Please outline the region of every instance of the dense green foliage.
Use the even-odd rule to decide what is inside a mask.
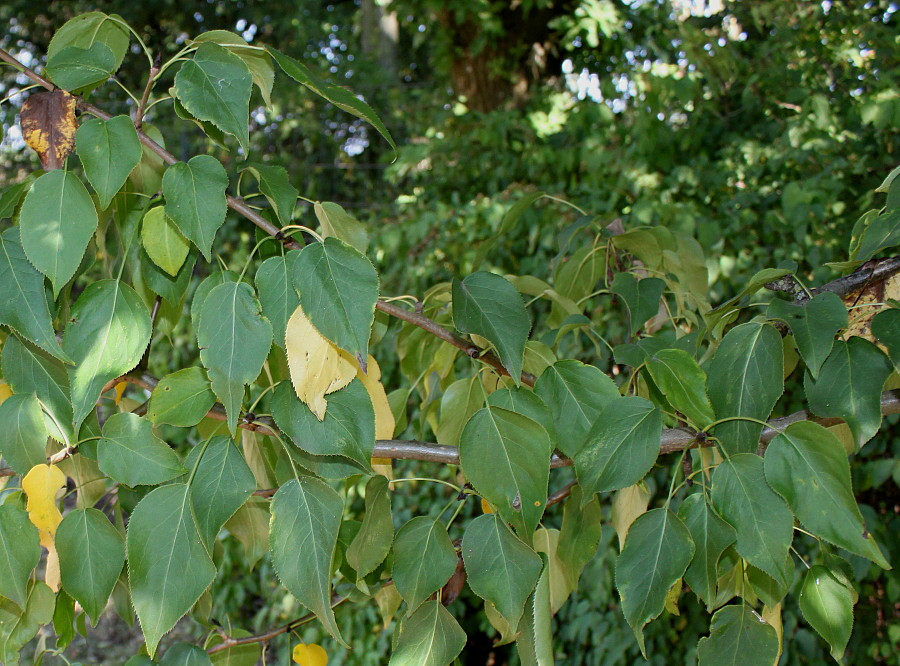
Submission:
[[[700,16],[684,3],[394,1],[389,14],[372,2],[324,4],[221,2],[182,26],[183,8],[169,2],[94,5],[62,2],[52,29],[19,1],[0,9],[15,19],[0,45],[10,67],[2,106],[7,183],[0,200],[0,662],[16,664],[23,646],[60,654],[105,611],[137,623],[147,646],[128,663],[256,663],[264,644],[283,662],[296,642],[323,644],[333,663],[447,664],[455,660],[534,664],[698,661],[702,664],[881,662],[896,637],[892,491],[896,485],[900,289],[892,249],[900,244],[900,182],[895,165],[898,114],[895,8],[887,2],[802,4],[736,1]],[[195,645],[163,638],[186,613]],[[56,650],[31,640],[42,626],[56,636]]]

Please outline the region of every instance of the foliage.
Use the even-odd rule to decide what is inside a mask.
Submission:
[[[567,617],[566,598],[595,585],[597,566],[615,580],[621,611],[633,634],[622,651],[654,658],[661,645],[650,629],[685,611],[705,617],[708,634],[695,643],[698,663],[772,663],[792,649],[781,611],[793,603],[839,662],[848,648],[861,579],[890,564],[889,525],[860,505],[853,490],[876,485],[857,471],[897,407],[897,381],[897,259],[863,263],[900,244],[900,180],[893,171],[879,189],[886,201],[863,215],[839,257],[808,243],[808,209],[787,223],[808,265],[839,258],[849,277],[812,289],[797,264],[735,278],[737,295],[712,308],[708,249],[723,251],[723,233],[677,223],[699,210],[700,191],[683,207],[628,211],[624,226],[603,220],[622,200],[570,202],[530,191],[485,238],[462,236],[443,248],[462,267],[406,308],[385,293],[403,269],[366,256],[369,230],[335,202],[313,201],[318,229],[300,224],[291,172],[261,162],[249,123],[251,98],[271,113],[281,88],[310,90],[395,141],[373,106],[317,76],[301,61],[225,31],[204,32],[159,64],[120,16],[94,12],[68,21],[50,42],[44,80],[3,50],[3,59],[49,90],[66,101],[33,122],[29,146],[53,158],[37,176],[3,191],[0,281],[2,403],[4,482],[0,520],[0,660],[12,665],[41,626],[53,622],[61,652],[84,621],[112,611],[138,621],[147,644],[132,663],[256,662],[259,644],[290,631],[302,640],[291,652],[296,663],[323,663],[324,650],[300,632],[314,618],[327,630],[313,635],[336,655],[354,643],[341,613],[377,613],[391,630],[391,664],[447,664],[478,647],[466,638],[488,632],[515,647],[520,663],[550,664],[556,651],[551,618]],[[276,631],[248,637],[244,618],[219,615],[230,577],[257,565],[311,612]],[[544,199],[580,213],[564,231],[538,239],[538,261],[510,270],[476,270],[484,259],[517,245],[517,225]],[[133,117],[112,116],[88,100],[125,61],[132,39],[149,66]],[[194,122],[211,141],[207,152],[176,159],[144,113],[168,89],[176,116]],[[637,164],[667,142],[707,141],[712,134],[651,119],[614,132],[638,141],[624,153]],[[195,645],[160,646],[164,637],[186,613],[207,630]],[[226,229],[251,223],[262,231],[237,252],[223,240]],[[833,135],[831,111],[814,101],[804,119],[827,117],[813,131]],[[452,603],[461,593],[485,612],[474,623]],[[780,293],[763,312],[749,301],[764,285]],[[723,148],[719,186],[742,171]],[[419,483],[453,490],[441,511]],[[178,337],[191,341],[174,366],[163,351]],[[390,458],[416,460],[409,477],[395,477]],[[260,185],[255,196],[234,188],[248,172]],[[790,255],[752,252],[760,268]],[[379,361],[397,355],[396,368],[381,381]],[[772,420],[803,400],[812,412]],[[769,3],[756,24],[784,19]],[[685,49],[702,40],[684,23]],[[555,29],[577,35],[584,25],[561,22]],[[612,520],[621,548],[599,527]],[[413,149],[400,147],[399,173]],[[600,501],[614,493],[612,517]],[[766,115],[749,102],[740,113]],[[426,477],[435,462],[452,467]]]

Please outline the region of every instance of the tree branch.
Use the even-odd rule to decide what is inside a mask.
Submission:
[[[848,275],[838,278],[819,287],[810,290],[813,296],[823,292],[831,292],[843,297],[856,292],[870,284],[880,282],[900,273],[900,257],[888,257],[873,264],[869,261]]]

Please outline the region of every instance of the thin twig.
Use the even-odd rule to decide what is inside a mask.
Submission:
[[[160,58],[158,53],[149,71],[146,85],[137,108],[134,120],[134,125],[137,130],[141,129],[147,103],[157,75],[159,74],[160,68],[159,62]]]

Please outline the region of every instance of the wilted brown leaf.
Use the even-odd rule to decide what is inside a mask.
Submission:
[[[880,344],[871,332],[871,320],[879,313],[886,308],[886,300],[891,299],[900,300],[900,273],[881,280],[869,283],[859,290],[843,297],[843,301],[850,308],[850,323],[843,336],[845,340],[854,335],[863,337],[876,344]]]
[[[48,171],[61,168],[65,159],[73,150],[76,127],[75,112],[76,101],[74,96],[62,90],[56,90],[51,92],[42,92],[31,95],[24,103],[20,113],[20,123],[23,136],[28,146],[38,153],[44,170]]]

